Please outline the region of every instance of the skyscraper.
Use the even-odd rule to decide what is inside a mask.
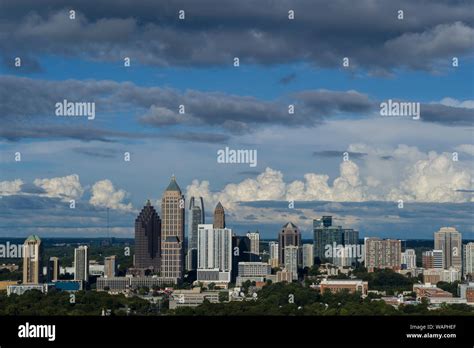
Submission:
[[[314,265],[313,248],[313,244],[303,244],[302,249],[302,254],[303,262],[302,266],[303,268],[307,267],[310,268]]]
[[[474,276],[474,242],[469,242],[471,243],[467,243],[464,247],[464,262],[463,275],[471,280]]]
[[[285,266],[285,255],[284,251],[286,247],[291,245],[301,247],[301,234],[297,226],[290,222],[284,225],[279,233],[279,259],[280,265]],[[301,264],[301,259],[300,252],[298,252],[298,264]]]
[[[375,268],[380,269],[389,268],[395,270],[399,270],[401,266],[401,241],[397,240],[387,239],[383,240],[379,238],[364,238],[365,250],[365,266],[369,272],[373,272]]]
[[[184,198],[174,176],[173,175],[170,182],[162,197],[162,205],[161,209],[162,217],[162,224],[161,237],[162,241],[161,248],[161,275],[165,277],[182,279],[184,271],[184,237],[185,215],[185,203]]]
[[[57,281],[59,276],[59,258],[57,257],[50,257],[49,261],[48,259],[47,269],[46,274],[47,272],[47,282],[50,282]]]
[[[250,240],[250,251],[252,255],[251,257],[251,261],[259,261],[260,259],[260,255],[259,257],[260,251],[260,245],[259,247],[260,241],[259,237],[259,233],[258,231],[256,232],[249,232],[248,231],[247,236]]]
[[[205,216],[203,199],[202,197],[196,198],[191,196],[189,205],[188,236],[187,267],[187,270],[195,270],[197,266],[197,244],[198,224],[205,224]]]
[[[444,262],[444,268],[448,270],[451,266],[461,271],[462,267],[462,238],[461,234],[455,228],[451,227],[442,227],[440,230],[434,233],[434,248],[439,250],[443,250]]]
[[[114,255],[115,256],[111,256],[105,257],[104,264],[104,277],[107,278],[112,278],[116,276],[117,271],[116,256]]]
[[[135,220],[135,267],[142,269],[149,269],[155,272],[159,272],[161,265],[161,254],[160,250],[161,234],[161,219],[149,200],[148,200],[146,204]]]
[[[42,268],[41,256],[42,250],[42,246],[41,239],[36,235],[30,235],[25,241],[23,247],[23,284],[39,284],[41,280]]]
[[[198,228],[198,254],[197,277],[198,281],[211,281],[230,282],[231,280],[232,262],[232,233],[231,229],[225,228],[226,229],[215,228],[210,224],[201,224]]]
[[[322,218],[313,220],[313,224],[314,256],[319,262],[326,261],[337,263],[338,260],[334,260],[335,255],[328,256],[326,253],[327,250],[337,250],[334,246],[342,248],[343,246],[354,247],[358,244],[359,232],[352,229],[344,229],[340,226],[332,226],[332,216],[323,216]]]
[[[224,208],[220,202],[219,201],[214,211],[214,220],[213,224],[214,228],[225,228],[225,213]]]
[[[276,242],[270,242],[269,245],[269,261],[268,261],[272,268],[280,266],[279,265],[279,244]]]
[[[406,249],[405,252],[402,252],[401,257],[401,263],[403,268],[408,269],[412,269],[416,268],[416,254],[414,249]]]
[[[88,283],[89,277],[88,279],[89,273],[89,247],[84,245],[74,249],[74,280],[80,280]]]
[[[297,281],[298,277],[298,264],[299,264],[298,260],[300,252],[300,248],[298,246],[294,245],[287,245],[284,249],[284,266],[286,270],[292,273],[292,279]]]

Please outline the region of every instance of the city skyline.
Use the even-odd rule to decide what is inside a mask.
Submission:
[[[341,225],[358,230],[364,236],[429,238],[434,229],[451,225],[474,239],[472,220],[473,200],[472,87],[474,23],[468,3],[437,0],[428,17],[424,3],[379,1],[363,1],[349,12],[343,1],[329,5],[324,1],[268,2],[268,6],[255,6],[253,0],[230,2],[225,6],[183,0],[176,4],[155,3],[134,5],[123,1],[112,9],[101,0],[98,7],[76,1],[69,10],[54,1],[0,4],[0,16],[6,34],[0,38],[0,111],[0,236],[40,234],[44,236],[133,236],[132,218],[149,198],[155,207],[171,174],[179,177],[184,197],[201,197],[206,207],[224,206],[236,232],[258,229],[262,238],[273,235],[286,220],[296,223],[304,236],[310,236],[312,217],[330,215]],[[205,209],[205,219],[213,218],[211,209]]]

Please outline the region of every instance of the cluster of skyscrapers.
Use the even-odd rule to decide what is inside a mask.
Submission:
[[[225,227],[225,209],[219,201],[214,212],[214,224],[205,224],[205,211],[202,197],[191,197],[189,202],[188,233],[188,241],[187,250],[185,250],[185,199],[174,175],[162,197],[161,204],[161,219],[149,200],[135,220],[135,258],[134,262],[135,272],[143,274],[147,271],[164,278],[172,278],[178,281],[183,279],[185,271],[197,271],[198,280],[217,281],[230,281],[232,266],[232,230]]]

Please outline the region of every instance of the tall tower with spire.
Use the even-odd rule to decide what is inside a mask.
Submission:
[[[162,202],[161,211],[162,217],[161,240],[161,276],[182,279],[184,271],[184,239],[185,217],[185,201],[178,184],[174,175],[173,175],[169,184],[162,197]]]
[[[219,201],[214,211],[214,220],[213,227],[222,229],[225,228],[225,213],[224,208],[220,202]]]
[[[161,241],[161,219],[149,200],[147,200],[146,204],[138,216],[135,221],[135,268],[150,269],[155,272],[159,272],[161,265],[160,245]]]

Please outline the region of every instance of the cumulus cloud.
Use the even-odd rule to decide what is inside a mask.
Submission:
[[[89,201],[90,204],[97,207],[109,208],[111,209],[127,211],[132,211],[133,208],[131,203],[126,204],[122,202],[128,195],[128,193],[121,189],[116,189],[110,180],[107,179],[96,182],[91,189],[92,195]]]
[[[409,201],[446,203],[447,202],[467,202],[468,196],[463,192],[457,191],[471,188],[472,184],[472,175],[466,170],[460,169],[456,167],[451,154],[445,153],[439,155],[435,152],[429,152],[427,159],[418,161],[411,167],[407,169],[406,178],[400,183],[400,187],[392,189],[388,197],[390,199],[401,199]]]
[[[47,179],[38,179],[40,178],[34,180],[34,185],[44,190],[44,194],[40,194],[48,197],[59,198],[65,201],[72,199],[78,199],[83,195],[84,191],[82,187],[79,179],[79,175],[73,174],[68,176],[62,177],[58,177]]]
[[[461,144],[455,148],[457,151],[462,152],[468,154],[472,156],[474,156],[474,145],[472,144]]]
[[[466,100],[462,101],[454,98],[447,97],[442,99],[439,103],[443,105],[453,107],[464,108],[473,109],[474,107],[474,100]]]
[[[0,184],[0,196],[4,196],[15,195],[19,193],[23,184],[23,181],[19,179],[16,179],[12,181],[1,181]]]
[[[352,151],[363,152],[367,154],[362,163],[365,175],[361,176],[361,168],[354,162],[350,160],[341,162],[338,176],[331,182],[329,175],[317,173],[308,173],[304,175],[304,180],[297,180],[286,183],[282,172],[268,167],[254,179],[248,178],[238,183],[227,184],[221,191],[212,192],[208,181],[201,181],[195,180],[187,188],[187,196],[202,196],[208,205],[214,206],[219,200],[227,208],[236,212],[240,211],[239,202],[264,201],[320,201],[345,202],[390,201],[395,202],[402,199],[408,202],[430,202],[434,203],[457,202],[471,202],[471,195],[465,191],[472,187],[472,171],[464,164],[452,160],[452,154],[431,152],[427,154],[414,147],[402,145],[390,151],[375,150],[369,146],[362,144],[354,144],[349,147]],[[380,172],[371,169],[386,165],[388,170]]]

